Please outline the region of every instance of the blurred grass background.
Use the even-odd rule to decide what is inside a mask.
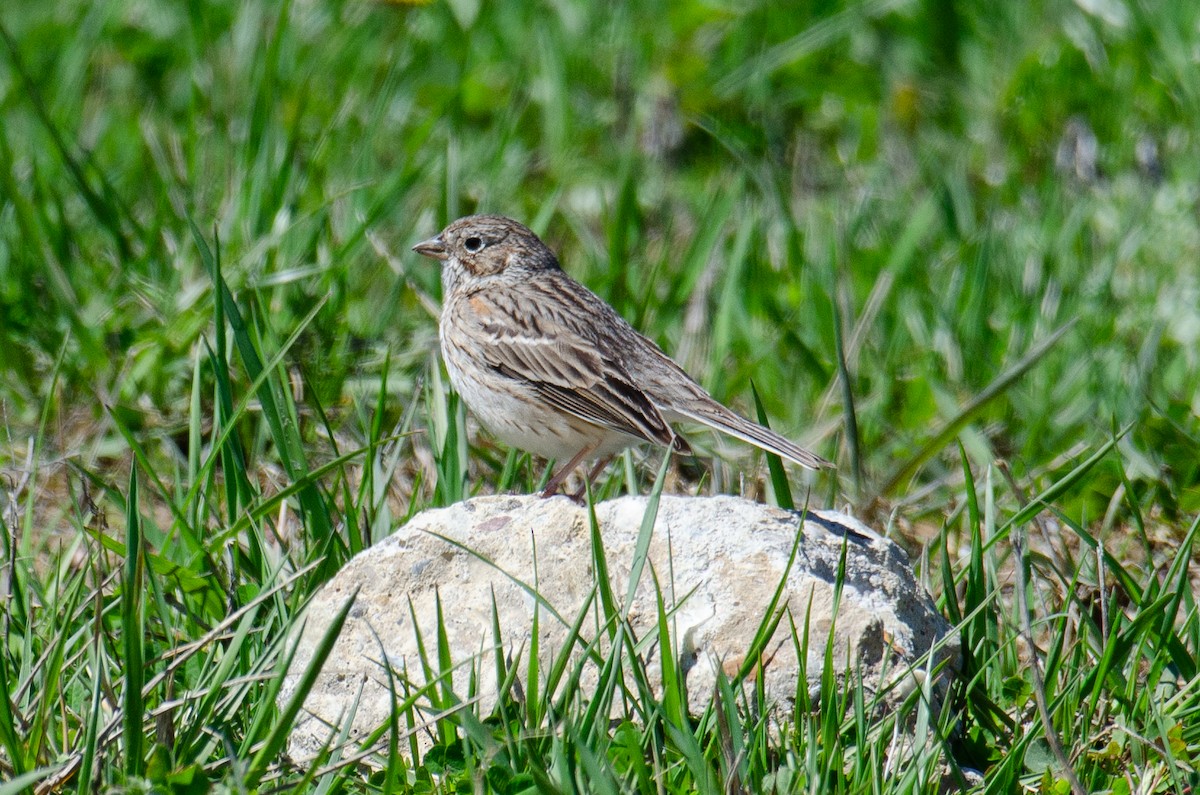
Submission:
[[[838,479],[816,482],[823,501],[857,504],[917,549],[958,521],[971,489],[957,443],[977,473],[1004,462],[1012,486],[995,499],[1013,512],[1115,437],[1117,450],[1054,495],[1058,518],[1101,535],[1151,573],[1167,565],[1200,508],[1200,149],[1200,5],[1117,0],[992,3],[940,0],[640,3],[312,0],[269,2],[7,2],[0,12],[0,456],[7,540],[46,570],[66,570],[42,540],[90,526],[106,501],[120,527],[132,459],[143,471],[142,508],[166,527],[193,519],[190,552],[160,551],[185,568],[203,556],[206,519],[233,526],[250,497],[197,507],[199,460],[232,436],[242,445],[247,490],[275,509],[297,482],[324,495],[302,499],[300,535],[333,566],[411,511],[478,492],[532,487],[539,470],[478,434],[462,435],[462,407],[442,394],[436,355],[437,270],[408,248],[466,212],[501,212],[528,222],[558,251],[567,270],[608,299],[722,400],[749,413],[752,380],[775,427],[839,462]],[[267,373],[261,380],[219,337],[212,268],[216,260]],[[756,471],[717,461],[710,477],[684,470],[680,488],[771,493]],[[310,524],[317,501],[353,513],[354,490],[373,477],[393,512],[326,516],[313,542]],[[379,468],[370,457],[391,428],[404,434]],[[262,404],[263,379],[273,379],[280,414]],[[752,459],[747,449],[720,446],[737,463]],[[278,434],[291,421],[293,449]]]
[[[753,378],[776,425],[835,454],[846,446],[834,327],[841,323],[866,482],[851,485],[870,496],[887,483],[894,497],[944,474],[943,463],[900,473],[898,465],[1026,352],[1064,323],[1075,324],[1030,373],[969,418],[962,436],[977,463],[1004,457],[1024,476],[1133,422],[1124,449],[1137,486],[1197,509],[1198,255],[1195,134],[1200,95],[1191,75],[1198,13],[1188,5],[1116,2],[975,4],[962,2],[534,4],[432,3],[59,3],[14,5],[4,15],[0,317],[5,333],[2,400],[15,443],[48,407],[62,453],[93,455],[109,406],[133,426],[170,434],[186,417],[193,355],[210,328],[211,285],[188,234],[188,219],[217,237],[227,279],[272,333],[285,337],[317,299],[326,303],[286,358],[305,388],[337,414],[393,358],[394,412],[407,403],[433,343],[434,323],[420,296],[438,296],[437,273],[407,248],[454,217],[481,209],[511,214],[543,231],[570,270],[681,359],[719,397],[744,408]]]

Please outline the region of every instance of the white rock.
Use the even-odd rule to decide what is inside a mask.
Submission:
[[[472,665],[478,674],[479,714],[488,715],[496,700],[493,606],[499,618],[505,653],[524,675],[537,589],[545,603],[539,609],[539,643],[542,671],[563,646],[569,624],[575,620],[595,587],[592,544],[587,511],[567,498],[481,497],[418,515],[388,539],[355,557],[313,597],[279,704],[294,690],[329,622],[357,588],[358,596],[334,649],[306,701],[288,746],[291,757],[299,762],[317,753],[353,708],[352,742],[387,722],[391,701],[383,660],[418,687],[425,683],[412,616],[416,618],[428,657],[437,669],[437,597],[441,604],[457,695],[465,700]],[[902,676],[897,698],[922,679],[905,670],[951,630],[914,578],[904,551],[854,519],[838,512],[810,510],[799,537],[800,515],[733,497],[696,498],[663,496],[636,596],[624,609],[636,637],[651,644],[657,636],[658,611],[651,570],[656,574],[671,621],[671,634],[687,677],[689,707],[698,714],[712,697],[718,666],[731,676],[744,661],[785,572],[788,582],[777,608],[788,608],[764,654],[763,685],[769,700],[788,709],[800,687],[816,693],[831,627],[835,627],[831,656],[838,672],[853,671],[873,690]],[[624,600],[647,498],[625,497],[595,507],[612,588],[617,600]],[[801,634],[809,622],[803,685],[791,627]],[[590,640],[603,619],[596,599],[581,632]],[[845,571],[836,620],[832,613],[839,562],[845,552]],[[643,654],[653,677],[661,670],[657,643]],[[599,672],[589,662],[581,680],[584,693],[591,693]],[[937,658],[958,657],[953,637],[941,645]],[[796,560],[787,569],[794,544]]]

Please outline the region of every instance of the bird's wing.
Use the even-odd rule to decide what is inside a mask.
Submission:
[[[595,324],[609,322],[611,318],[594,314],[608,307],[551,286],[532,295],[535,282],[526,282],[519,291],[495,285],[467,296],[459,306],[460,318],[472,324],[479,345],[476,354],[498,373],[531,386],[551,406],[594,424],[660,444],[677,446],[682,443],[654,404],[629,375],[618,360],[615,351],[594,333]]]

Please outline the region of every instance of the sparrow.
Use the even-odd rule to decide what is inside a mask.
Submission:
[[[443,298],[439,327],[440,346],[451,383],[483,426],[506,444],[564,465],[550,478],[542,496],[553,496],[569,474],[586,459],[600,460],[587,478],[589,483],[612,456],[632,445],[647,442],[688,453],[688,446],[671,425],[696,422],[812,469],[832,467],[831,463],[769,429],[742,417],[717,401],[654,343],[635,329],[595,293],[566,274],[554,253],[527,226],[501,215],[472,215],[454,221],[437,235],[412,247],[415,252],[440,261]]]

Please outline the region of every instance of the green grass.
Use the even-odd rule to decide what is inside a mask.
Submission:
[[[547,4],[338,2],[245,3],[56,0],[0,8],[0,600],[0,793],[52,789],[378,791],[488,789],[929,792],[963,766],[983,771],[986,792],[1069,791],[1056,740],[1083,791],[1174,792],[1200,786],[1200,623],[1193,549],[1200,505],[1200,226],[1197,220],[1200,10],[1187,3],[888,2]],[[966,667],[940,712],[916,695],[900,714],[882,714],[863,690],[827,677],[817,704],[804,692],[773,734],[746,681],[725,681],[708,712],[687,716],[675,694],[626,693],[627,719],[613,726],[565,670],[540,671],[528,657],[506,674],[526,689],[489,716],[451,709],[436,725],[437,748],[413,762],[402,757],[413,699],[464,700],[469,682],[456,676],[454,692],[417,692],[398,679],[396,723],[381,735],[383,768],[367,774],[340,748],[312,771],[292,769],[278,753],[292,716],[275,702],[294,616],[319,583],[416,511],[486,492],[537,489],[541,468],[476,431],[435,356],[438,272],[407,249],[455,217],[480,209],[525,219],[558,250],[566,267],[673,354],[718,397],[838,461],[838,475],[788,482],[748,450],[696,433],[702,461],[674,460],[664,477],[669,491],[737,492],[786,504],[850,505],[909,546],[942,611],[961,629]],[[1055,168],[1061,139],[1074,118],[1099,142],[1093,179]],[[596,488],[596,498],[652,489],[658,458],[625,457]],[[610,683],[638,679],[637,654],[614,642]],[[904,722],[922,727],[928,742],[898,752]],[[426,627],[431,667],[461,662],[437,659],[437,627]],[[594,596],[612,616],[621,591]],[[803,644],[803,620],[778,625]]]

